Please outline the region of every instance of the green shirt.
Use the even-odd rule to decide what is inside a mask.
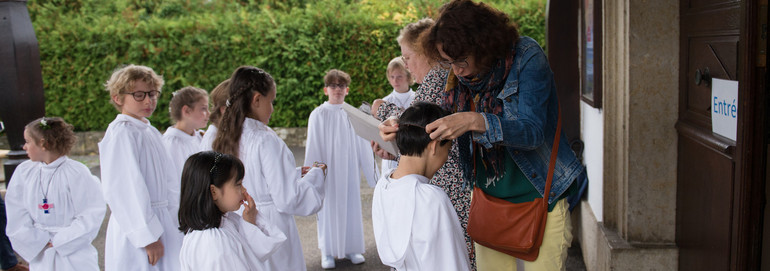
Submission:
[[[496,182],[488,187],[486,187],[486,182],[488,173],[477,150],[474,156],[476,172],[476,186],[489,195],[514,203],[530,202],[538,198],[543,198],[524,174],[519,167],[508,154],[504,155],[504,166],[505,170],[502,177]],[[548,206],[548,212],[552,211],[558,201],[569,196],[577,190],[575,182],[573,182],[568,189]]]

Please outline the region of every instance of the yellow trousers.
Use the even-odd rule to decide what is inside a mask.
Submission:
[[[561,199],[552,211],[548,213],[543,242],[540,248],[539,256],[536,260],[531,262],[522,260],[525,271],[536,271],[541,270],[546,271],[565,270],[565,263],[567,256],[567,250],[570,246],[572,241],[572,228],[570,214],[568,210],[568,204],[566,199]],[[475,242],[476,262],[478,271],[516,271],[517,267],[516,258],[486,247]]]

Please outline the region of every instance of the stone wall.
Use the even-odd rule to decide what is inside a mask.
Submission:
[[[587,270],[676,270],[678,265],[678,249],[676,245],[676,208],[672,207],[676,200],[677,133],[674,127],[678,116],[679,84],[679,1],[651,0],[647,1],[602,1],[602,86],[604,90],[602,109],[603,141],[602,178],[591,182],[602,182],[602,206],[581,205],[576,212],[580,217],[573,222],[583,252]],[[601,208],[601,217],[596,216],[592,208]]]
[[[76,132],[77,140],[76,144],[70,154],[71,155],[98,155],[98,142],[104,137],[104,131],[89,131],[87,132]],[[284,140],[288,146],[299,146],[304,147],[306,142],[307,128],[305,127],[291,127],[287,128],[277,127],[272,129],[274,129],[278,136]],[[0,149],[11,149],[4,133],[0,138]]]

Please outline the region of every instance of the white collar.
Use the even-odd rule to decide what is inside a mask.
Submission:
[[[47,169],[51,169],[59,167],[59,166],[67,160],[67,156],[65,155],[60,156],[60,157],[48,164],[43,163],[45,162],[40,162],[43,168]]]
[[[246,117],[243,125],[244,129],[261,130],[269,130],[269,127],[260,121],[249,117]]]
[[[116,121],[128,122],[138,126],[141,128],[147,128],[151,126],[151,125],[150,121],[146,118],[142,118],[144,121],[138,119],[128,115],[124,114],[118,114],[116,117]]]
[[[194,138],[200,135],[199,131],[197,129],[195,130],[194,131],[192,135],[188,134],[185,132],[179,129],[172,126],[166,130],[166,133],[170,136],[178,137],[180,138],[189,139]]]

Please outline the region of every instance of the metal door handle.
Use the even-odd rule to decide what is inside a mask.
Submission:
[[[710,72],[708,67],[705,67],[702,73],[700,69],[696,69],[695,80],[696,87],[697,86],[702,85],[700,84],[705,82],[706,86],[710,86],[711,80]]]

